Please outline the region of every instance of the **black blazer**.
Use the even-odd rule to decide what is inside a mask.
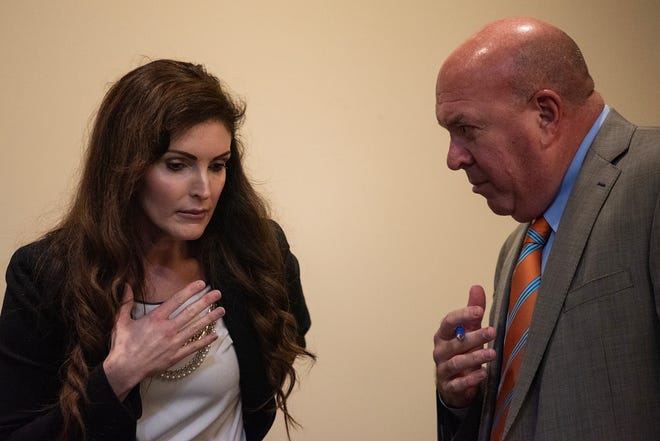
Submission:
[[[62,382],[62,367],[67,356],[70,331],[63,320],[58,293],[63,280],[59,277],[35,277],[35,264],[45,245],[42,240],[20,248],[12,257],[7,270],[7,286],[0,321],[0,440],[54,440],[61,430],[62,419],[57,401]],[[273,392],[268,382],[258,341],[246,303],[240,291],[230,286],[222,286],[222,306],[227,310],[224,320],[233,341],[239,364],[241,397],[243,406],[243,421],[248,441],[261,441],[272,425],[275,417]],[[87,388],[90,404],[85,410],[89,439],[95,441],[112,441],[135,440],[137,419],[141,416],[141,404],[139,386],[135,387],[123,403],[119,401],[109,385],[101,364],[91,370]],[[297,260],[290,250],[283,232],[276,225],[285,259],[291,309],[297,320],[301,344],[310,326],[310,319],[302,291]]]

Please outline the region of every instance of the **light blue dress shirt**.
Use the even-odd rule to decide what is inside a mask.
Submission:
[[[583,140],[570,165],[562,181],[559,192],[555,199],[543,215],[549,224],[552,230],[551,234],[543,250],[542,257],[542,273],[554,241],[555,233],[559,226],[563,213],[585,157],[594,139],[601,127],[610,110],[609,106],[605,105],[602,111]]]

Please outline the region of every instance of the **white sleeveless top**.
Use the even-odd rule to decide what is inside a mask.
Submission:
[[[219,337],[211,345],[208,353],[200,366],[189,375],[173,382],[153,377],[145,378],[140,385],[142,404],[142,416],[137,423],[137,441],[246,441],[243,424],[239,380],[239,367],[232,340],[222,318],[216,322],[215,331]],[[135,303],[132,316],[137,319],[157,308],[158,304]],[[176,315],[187,305],[193,302],[211,289],[207,286],[204,290],[194,296],[172,314]],[[194,357],[194,353],[168,369],[172,370],[184,367]]]

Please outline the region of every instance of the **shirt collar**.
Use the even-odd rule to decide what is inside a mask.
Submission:
[[[559,223],[562,216],[569,197],[577,178],[578,173],[581,167],[585,157],[595,137],[608,114],[610,109],[608,105],[605,105],[602,111],[583,140],[572,161],[562,181],[559,192],[554,201],[546,211],[544,216],[554,232],[558,229]]]

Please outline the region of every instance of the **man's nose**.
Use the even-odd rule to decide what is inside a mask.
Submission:
[[[474,158],[470,152],[465,148],[456,142],[451,138],[447,155],[447,166],[452,170],[458,170],[470,165],[474,163]]]

